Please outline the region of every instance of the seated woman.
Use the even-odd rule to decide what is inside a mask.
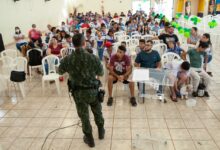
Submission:
[[[199,36],[197,27],[192,27],[191,31],[191,35],[190,36],[187,40],[187,44],[189,44],[196,45],[200,38],[200,36]]]
[[[27,44],[27,43],[24,39],[25,37],[23,33],[22,35],[20,28],[19,27],[15,27],[15,31],[14,38],[16,42],[16,46],[19,51],[21,51],[21,48],[22,46]]]
[[[177,54],[184,60],[186,60],[186,53],[183,49],[176,45],[175,45],[173,41],[169,41],[168,43],[167,52],[172,52]]]
[[[63,48],[61,44],[58,43],[57,37],[54,36],[51,40],[49,47],[47,50],[47,55],[51,55],[52,54],[57,56],[60,57],[60,50]]]
[[[106,37],[106,43],[107,41],[113,43],[115,42],[114,37],[113,29],[112,31],[111,28],[108,32],[108,35]]]

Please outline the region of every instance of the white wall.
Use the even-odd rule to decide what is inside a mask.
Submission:
[[[0,27],[0,32],[3,36],[4,44],[6,45],[13,42],[14,27],[19,26],[24,34],[27,35],[28,31],[31,27],[31,24],[35,23],[37,26],[37,28],[45,31],[47,24],[50,24],[56,26],[68,16],[68,12],[73,12],[73,7],[78,7],[78,11],[83,12],[91,11],[100,13],[101,9],[101,0],[50,0],[49,2],[45,2],[45,0],[22,0],[15,2],[12,0],[0,0],[0,16],[1,20]],[[127,14],[127,11],[132,9],[132,0],[104,0],[104,8],[106,13],[111,12],[112,14],[116,12],[121,13],[119,12],[123,11]]]
[[[28,31],[31,27],[31,24],[35,23],[39,29],[43,30],[47,30],[46,29],[47,24],[49,24],[57,26],[65,17],[68,13],[67,12],[67,4],[68,0],[52,0],[48,2],[46,2],[43,0],[21,0],[17,2],[13,2],[13,0],[0,0],[0,14],[1,18],[0,29],[0,33],[2,33],[4,42],[5,46],[6,45],[12,42],[13,42],[14,26],[18,26],[21,28],[22,32],[26,34],[26,36]]]
[[[123,12],[127,13],[127,11],[132,9],[132,0],[102,0],[104,1],[103,6],[104,4],[104,9],[105,13],[110,12],[112,13],[110,14],[114,14],[115,12],[119,13],[123,11]],[[79,7],[78,11],[86,12],[91,11],[101,13],[101,0],[78,0],[75,4],[76,6],[80,6]]]

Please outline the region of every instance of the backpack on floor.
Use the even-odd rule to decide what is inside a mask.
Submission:
[[[198,95],[199,97],[203,97],[204,95],[206,86],[205,85],[203,82],[201,82],[198,87],[198,91],[197,89]]]

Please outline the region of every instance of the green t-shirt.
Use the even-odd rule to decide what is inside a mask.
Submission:
[[[201,68],[203,61],[206,55],[206,52],[199,52],[195,50],[197,49],[189,49],[191,50],[187,50],[189,51],[187,52],[189,56],[191,67],[197,68]]]

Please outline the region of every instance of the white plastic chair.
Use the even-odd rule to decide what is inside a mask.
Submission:
[[[55,81],[56,86],[58,94],[59,96],[61,93],[60,88],[59,77],[60,77],[58,73],[56,71],[56,67],[59,66],[59,58],[57,56],[53,55],[50,55],[43,58],[42,63],[43,70],[42,85],[43,94],[44,94],[45,88],[45,81]]]
[[[168,53],[163,54],[161,58],[162,66],[164,69],[166,65],[167,64],[171,63],[175,60],[181,60],[180,56],[178,54],[171,52],[166,52]]]
[[[138,34],[134,34],[136,35],[133,35],[132,34],[131,39],[136,39],[140,40],[142,36]]]
[[[136,35],[140,35],[138,31],[133,31],[132,33],[131,31],[131,36]]]
[[[158,34],[154,31],[149,31],[150,35],[156,36]]]
[[[24,71],[26,74],[27,70],[27,59],[24,57],[18,57],[13,60],[13,64],[15,64],[15,67],[12,69],[15,71]],[[24,83],[25,81],[21,82],[19,82],[17,83],[19,87],[23,98],[25,97],[25,92]]]
[[[135,46],[135,47],[139,45],[139,40],[137,39],[131,39],[130,42],[130,46]]]
[[[61,58],[62,59],[67,56],[72,54],[73,51],[75,51],[75,49],[71,47],[67,48],[62,48],[60,52]]]
[[[40,53],[41,57],[43,57],[43,51],[41,49],[33,48],[35,49],[31,49],[27,51],[27,57],[29,61],[31,61],[30,58],[31,60],[30,56],[30,52],[36,51]],[[32,69],[39,68],[41,69],[42,65],[42,64],[34,66],[32,66],[29,64],[28,63],[29,71],[30,82],[32,78]]]
[[[151,40],[153,41],[153,45],[160,44],[162,42],[159,40]]]
[[[8,56],[12,58],[14,58],[18,57],[18,50],[12,49],[7,49],[1,52],[1,57]]]
[[[148,34],[146,35],[141,36],[141,39],[144,39],[146,41],[151,39],[155,36],[151,35]]]
[[[167,45],[163,43],[158,44],[154,45],[153,45],[152,49],[158,51],[158,52],[160,55],[161,57],[167,50]]]
[[[12,58],[8,56],[5,56],[0,58],[1,66],[0,72],[1,78],[1,84],[2,82],[1,86],[3,86],[0,88],[5,89],[6,89],[6,85],[8,90],[8,94],[9,96],[10,87],[9,85],[10,81],[10,77],[11,71],[15,65],[13,63],[13,58]]]
[[[118,36],[117,38],[118,42],[129,40],[131,39],[131,37],[127,35],[121,35],[123,36]]]

